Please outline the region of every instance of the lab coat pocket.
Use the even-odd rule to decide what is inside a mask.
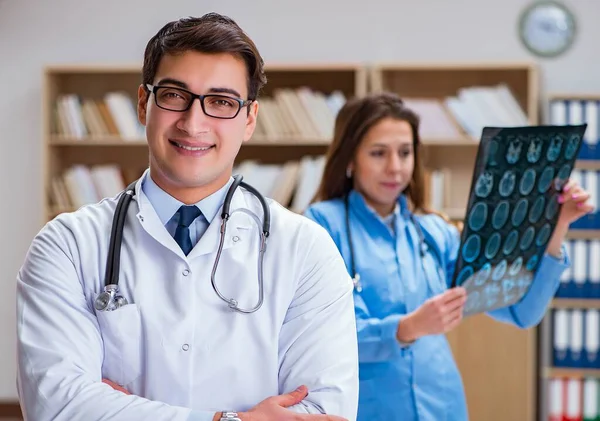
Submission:
[[[102,377],[124,386],[138,378],[141,372],[141,359],[140,355],[141,341],[141,318],[137,304],[129,304],[113,311],[97,312],[97,317],[101,331],[104,347],[104,358],[102,369]]]

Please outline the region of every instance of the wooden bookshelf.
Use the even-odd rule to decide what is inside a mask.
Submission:
[[[549,312],[542,322],[539,341],[540,345],[538,356],[540,377],[539,381],[541,394],[539,402],[539,409],[542,419],[547,419],[551,396],[548,395],[548,385],[551,380],[557,378],[565,378],[578,379],[593,378],[600,379],[600,369],[555,367],[553,363],[554,323],[552,316],[554,312]],[[600,107],[600,94],[558,93],[547,93],[544,97],[544,120],[549,124],[580,124],[587,121],[582,105],[588,101],[596,103],[596,107]],[[600,131],[591,123],[586,132],[580,154],[575,166],[576,170],[596,172],[600,172],[600,149],[596,150],[595,146],[600,138]],[[551,306],[553,310],[600,310],[600,298],[571,298],[555,297]],[[589,229],[578,227],[570,229],[567,235],[568,241],[587,241],[600,240],[600,225]],[[571,102],[580,104],[580,119],[571,119],[573,115],[579,114],[573,108],[567,112]],[[564,114],[552,108],[553,102],[564,103]],[[571,269],[574,263],[573,258],[571,262]],[[590,191],[594,195],[598,192]],[[598,256],[591,256],[591,258],[598,258]]]
[[[399,93],[402,97],[439,98],[456,94],[460,88],[506,83],[531,123],[538,123],[538,75],[536,66],[528,63],[491,63],[487,64],[455,63],[377,63],[371,66],[348,63],[336,64],[300,63],[284,64],[270,63],[266,67],[268,82],[259,99],[263,103],[274,96],[278,88],[298,89],[305,86],[328,95],[338,90],[347,98],[385,89]],[[508,419],[528,421],[533,419],[536,395],[535,378],[535,330],[522,331],[484,316],[466,319],[460,328],[448,335],[457,362],[463,376],[471,419],[491,421]],[[120,90],[135,98],[141,78],[141,66],[101,65],[48,66],[45,71],[44,118],[44,137],[45,165],[42,182],[46,188],[44,200],[46,204],[43,216],[45,221],[63,211],[72,210],[58,208],[48,199],[51,180],[75,164],[94,165],[113,163],[122,168],[126,183],[136,178],[147,167],[148,155],[146,141],[142,135],[126,141],[119,135],[87,136],[75,139],[59,135],[54,128],[53,106],[60,95],[75,94],[85,98],[102,99],[107,92]],[[463,133],[459,136],[422,138],[426,167],[443,170],[450,176],[445,185],[451,184],[452,189],[441,211],[456,220],[463,220],[478,145],[478,141]],[[243,145],[237,163],[254,160],[264,163],[282,163],[292,160],[299,160],[306,156],[317,157],[325,154],[331,137],[291,134],[275,136],[259,131],[250,141]]]
[[[44,74],[44,144],[45,167],[43,171],[43,182],[45,189],[43,220],[47,220],[64,211],[71,211],[72,207],[59,206],[50,199],[52,191],[51,181],[75,165],[82,164],[89,168],[104,164],[113,164],[120,167],[125,185],[138,177],[148,165],[148,150],[144,134],[127,138],[119,133],[106,133],[90,135],[90,130],[83,136],[69,135],[62,130],[55,113],[55,105],[60,97],[71,94],[77,96],[80,104],[85,100],[104,101],[108,92],[124,92],[132,101],[135,108],[138,87],[141,81],[141,65],[60,65],[46,67]],[[265,66],[268,82],[260,96],[261,109],[259,113],[259,121],[267,119],[267,108],[261,106],[283,90],[288,92],[305,88],[324,96],[340,94],[340,107],[344,99],[365,94],[367,87],[367,71],[363,66],[352,63],[344,63],[327,65],[306,63],[294,64],[273,64]],[[258,128],[253,138],[242,146],[235,165],[251,160],[264,164],[282,164],[291,160],[299,161],[306,156],[315,158],[324,155],[331,140],[331,135],[325,131],[308,133],[301,131],[294,133],[266,133]],[[303,111],[296,107],[291,114],[299,114]],[[296,122],[296,127],[303,129],[305,125]],[[329,117],[333,126],[334,112]]]

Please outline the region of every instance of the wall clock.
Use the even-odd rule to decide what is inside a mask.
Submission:
[[[567,51],[574,41],[576,32],[576,24],[574,15],[562,4],[555,1],[545,0],[537,1],[528,7],[522,12],[519,23],[519,33],[521,40],[527,49],[534,54],[541,57],[556,57]]]

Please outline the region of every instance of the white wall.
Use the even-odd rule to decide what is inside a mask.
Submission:
[[[213,11],[229,14],[253,37],[266,61],[365,61],[388,60],[422,61],[465,60],[519,60],[531,58],[520,44],[515,29],[520,10],[528,3],[524,0],[427,0],[419,1],[397,0],[315,0],[293,1],[261,0],[154,0],[0,0],[0,221],[0,289],[0,399],[16,399],[15,376],[15,277],[31,239],[41,227],[42,209],[41,162],[41,78],[43,65],[50,63],[93,62],[141,62],[146,41],[165,23],[175,18]],[[571,51],[559,59],[541,62],[544,90],[575,92],[600,92],[600,60],[596,43],[600,38],[600,3],[596,0],[569,0],[568,4],[577,16],[580,30],[577,42]]]

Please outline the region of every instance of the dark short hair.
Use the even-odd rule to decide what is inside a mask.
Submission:
[[[346,176],[347,167],[354,159],[358,147],[369,130],[384,118],[391,118],[407,122],[411,128],[413,140],[415,165],[412,178],[405,192],[416,209],[424,210],[424,198],[423,166],[420,155],[419,118],[413,111],[406,107],[401,98],[396,94],[389,92],[370,93],[363,97],[350,98],[341,109],[336,116],[333,140],[328,149],[324,171],[322,180],[313,201],[326,200],[341,198],[348,194],[352,188],[352,180]]]
[[[233,19],[217,13],[209,13],[199,17],[189,17],[170,22],[161,28],[149,41],[145,49],[142,73],[142,85],[152,84],[162,57],[166,54],[176,54],[188,51],[196,51],[209,54],[228,53],[235,55],[243,59],[246,65],[247,71],[248,99],[255,100],[266,83],[266,76],[264,72],[264,63],[255,44]]]

